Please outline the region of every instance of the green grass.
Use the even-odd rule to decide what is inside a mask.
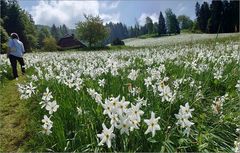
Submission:
[[[158,34],[156,33],[152,34],[147,34],[138,36],[138,38],[143,39],[151,38],[158,37]]]
[[[29,139],[30,135],[30,134],[27,129],[29,118],[29,112],[30,110],[26,107],[26,103],[22,100],[19,99],[19,94],[17,88],[16,83],[23,83],[26,79],[25,77],[21,76],[18,81],[14,80],[6,81],[1,83],[0,86],[1,86],[0,91],[0,106],[1,104],[0,111],[0,134],[1,140],[0,151],[3,152],[10,152],[23,151],[22,148],[25,142]]]

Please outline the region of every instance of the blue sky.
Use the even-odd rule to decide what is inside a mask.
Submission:
[[[45,0],[19,0],[19,3],[22,8],[28,11],[32,15],[34,20],[36,24],[51,25],[55,23],[56,25],[65,24],[69,27],[74,28],[76,23],[80,21],[84,20],[83,13],[87,14],[98,15],[103,19],[105,23],[110,22],[121,22],[127,25],[127,26],[134,25],[137,20],[142,26],[144,24],[146,16],[151,17],[154,22],[157,22],[160,10],[164,13],[167,8],[171,8],[176,15],[184,14],[188,16],[192,19],[195,19],[195,5],[197,1],[201,4],[204,0],[116,0],[109,1],[103,0],[94,1],[80,0],[59,0],[55,1]],[[205,0],[209,2],[212,0]]]

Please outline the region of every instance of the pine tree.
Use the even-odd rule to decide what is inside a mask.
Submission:
[[[222,24],[222,28],[224,33],[231,32],[231,28],[230,28],[232,25],[231,18],[230,14],[231,15],[230,5],[228,1],[226,0],[224,0],[223,3],[223,18],[224,22]]]
[[[239,4],[240,2],[237,0],[230,0],[230,4],[229,5],[231,12],[231,16],[227,16],[230,18],[231,18],[232,30],[234,32],[239,32],[239,25],[240,27],[239,22],[239,14],[240,8],[239,10],[240,4]]]
[[[172,34],[170,33],[179,34],[180,32],[179,23],[177,19],[175,14],[173,13],[171,9],[168,9],[165,11],[166,15],[166,22],[168,33]]]
[[[130,26],[129,30],[128,34],[129,32],[129,36],[130,38],[135,37],[134,30],[132,26]]]
[[[134,29],[135,33],[135,37],[138,37],[140,34],[140,26],[138,21],[135,17],[135,24]]]
[[[197,18],[197,22],[199,22],[200,12],[200,4],[197,2],[195,6],[195,13]]]
[[[165,34],[166,34],[166,27],[165,20],[162,14],[162,13],[161,11],[159,17],[158,30],[158,34],[159,36]]]
[[[56,24],[53,24],[50,31],[52,36],[54,37],[57,42],[60,38],[59,30],[58,29],[55,25]]]
[[[198,21],[199,27],[202,32],[207,32],[207,27],[208,21],[210,17],[211,14],[208,3],[206,2],[204,2],[201,6],[199,14],[199,17]]]
[[[195,10],[196,20],[194,20],[193,25],[193,29],[192,30],[196,32],[197,31],[199,30],[199,23],[200,17],[199,19],[200,15],[200,4],[197,2],[195,6]]]
[[[175,28],[175,34],[180,34],[180,30],[179,23],[175,14],[173,16],[173,20]]]
[[[209,33],[213,33],[222,32],[223,15],[223,5],[222,1],[214,0],[213,0],[211,6],[210,5],[211,11],[211,16],[208,22],[208,26],[207,28],[209,29],[207,29]]]

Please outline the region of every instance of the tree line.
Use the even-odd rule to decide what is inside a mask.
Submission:
[[[141,26],[140,27],[138,22],[137,21],[134,27],[132,25],[129,29],[129,37],[137,37],[139,36],[149,34],[147,35],[156,34],[159,36],[160,36],[168,34],[179,34],[180,32],[180,26],[179,21],[176,16],[172,11],[171,9],[168,9],[165,11],[166,19],[164,17],[161,11],[160,10],[158,22],[153,23],[153,21],[150,17],[146,17],[145,21],[145,25]]]
[[[204,3],[201,5],[197,2],[195,6],[196,19],[196,23],[197,27],[201,32],[208,33],[224,33],[235,32],[239,32],[239,1],[237,0],[233,0],[227,1],[229,0],[213,0],[210,5],[206,2],[202,2]]]
[[[39,49],[46,49],[46,45],[52,49],[56,49],[58,40],[68,34],[75,34],[78,38],[89,46],[101,46],[112,43],[116,39],[123,39],[142,36],[142,35],[155,36],[161,36],[173,34],[179,34],[183,29],[192,32],[215,33],[239,32],[239,1],[233,0],[213,0],[210,4],[204,1],[201,5],[197,2],[195,6],[196,19],[192,21],[189,16],[183,15],[176,16],[171,9],[166,9],[165,14],[160,11],[158,21],[154,22],[150,17],[146,17],[144,25],[140,26],[137,20],[134,26],[129,27],[122,23],[113,23],[111,22],[103,25],[103,20],[98,16],[85,15],[86,21],[77,23],[75,29],[70,29],[64,24],[57,27],[54,23],[51,27],[40,25],[35,25],[31,14],[21,8],[16,0],[1,0],[1,16],[0,20],[1,26],[0,25],[1,37],[1,50],[5,50],[7,46],[6,43],[10,33],[14,32],[18,33],[20,39],[24,44],[27,51],[30,51],[36,48]]]
[[[166,17],[166,21],[165,19],[162,12],[160,12],[158,22],[153,22],[153,21],[150,17],[146,17],[145,22],[146,23],[142,26],[140,26],[137,20],[134,26],[132,26],[128,27],[120,22],[115,24],[110,22],[109,24],[106,24],[107,29],[108,27],[109,33],[109,37],[104,41],[109,43],[118,38],[123,39],[137,37],[144,35],[153,35],[162,36],[168,34],[179,34],[180,32],[180,27],[183,29],[188,29],[191,25],[192,27],[192,22],[190,18],[184,15],[178,16],[181,18],[177,18],[177,16],[173,13],[171,9],[167,9],[165,12]],[[190,26],[189,24],[190,21]]]

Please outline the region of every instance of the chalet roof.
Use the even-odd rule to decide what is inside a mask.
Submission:
[[[74,35],[72,34],[66,34],[61,38],[59,39],[65,38],[74,37]]]

